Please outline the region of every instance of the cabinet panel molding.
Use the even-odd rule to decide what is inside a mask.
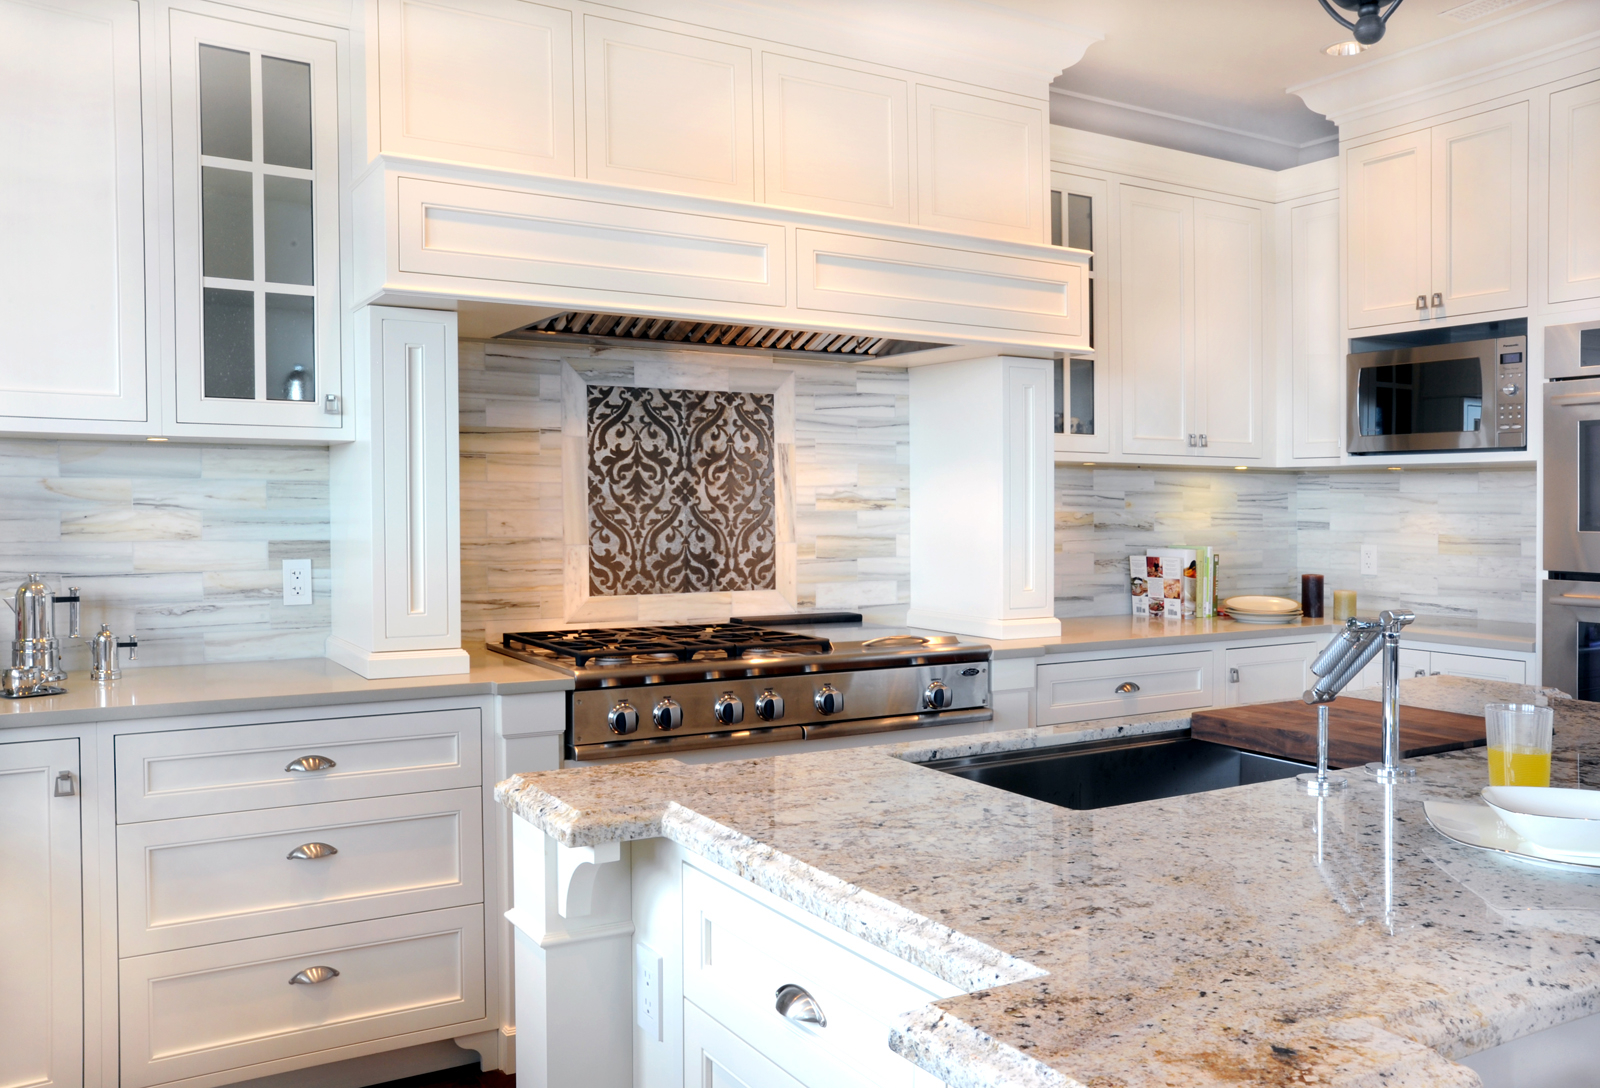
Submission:
[[[1430,291],[1442,295],[1444,307],[1430,309],[1434,318],[1520,307],[1527,305],[1527,232],[1528,106],[1525,102],[1432,128],[1432,277]]]
[[[1600,297],[1600,80],[1554,93],[1550,98],[1548,300],[1556,304]]]
[[[916,89],[918,223],[974,235],[1028,242],[1047,242],[1044,146],[1045,110],[1038,108],[920,84]]]
[[[384,0],[378,5],[381,151],[568,176],[574,172],[574,98],[571,12],[522,0],[500,4],[483,0]]]
[[[1427,315],[1416,308],[1417,297],[1430,294],[1432,277],[1431,137],[1427,129],[1351,149],[1346,152],[1347,240],[1349,328],[1359,328],[1416,320]]]

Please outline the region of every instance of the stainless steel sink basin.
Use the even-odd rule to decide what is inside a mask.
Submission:
[[[1178,796],[1291,777],[1312,768],[1297,762],[1251,753],[1190,737],[1184,732],[1084,744],[929,761],[924,766],[1066,808],[1085,810]]]

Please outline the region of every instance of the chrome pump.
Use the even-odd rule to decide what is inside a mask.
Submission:
[[[1400,766],[1399,723],[1399,645],[1402,628],[1414,622],[1415,613],[1403,611],[1383,611],[1376,622],[1352,618],[1314,661],[1310,670],[1319,678],[1304,695],[1305,703],[1315,705],[1331,702],[1380,651],[1384,652],[1383,665],[1382,762],[1367,765],[1367,770],[1381,781],[1391,782],[1415,772]]]

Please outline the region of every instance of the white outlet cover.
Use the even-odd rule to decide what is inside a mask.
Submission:
[[[635,977],[636,1023],[650,1041],[664,1042],[661,998],[664,963],[659,953],[643,943],[638,943],[635,947],[636,968]]]
[[[301,606],[313,604],[312,563],[311,559],[284,559],[282,563],[283,573],[283,594],[285,606]]]
[[[1360,569],[1362,575],[1376,575],[1378,571],[1378,550],[1376,545],[1362,545],[1360,552]]]

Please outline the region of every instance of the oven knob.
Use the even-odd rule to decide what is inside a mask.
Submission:
[[[607,722],[612,732],[621,735],[631,734],[637,730],[639,722],[639,716],[637,711],[626,699],[615,703],[608,714]]]
[[[665,697],[657,703],[652,712],[652,719],[656,727],[661,730],[672,730],[682,726],[683,712],[681,705],[671,697]]]
[[[942,681],[936,679],[931,681],[925,690],[923,697],[925,707],[937,710],[949,708],[953,702],[954,696],[952,690]]]
[[[842,693],[830,684],[824,684],[815,694],[814,702],[816,710],[823,715],[832,715],[842,711],[844,703],[844,698]]]
[[[760,694],[755,703],[755,709],[758,717],[765,721],[771,721],[781,718],[784,713],[784,703],[783,698],[770,688]]]
[[[714,713],[718,722],[724,725],[733,725],[741,722],[744,715],[742,700],[737,696],[731,693],[725,693],[715,702]]]
[[[1510,396],[1516,395],[1520,391],[1518,386],[1514,384],[1509,384],[1502,387],[1501,392],[1503,395]]]

